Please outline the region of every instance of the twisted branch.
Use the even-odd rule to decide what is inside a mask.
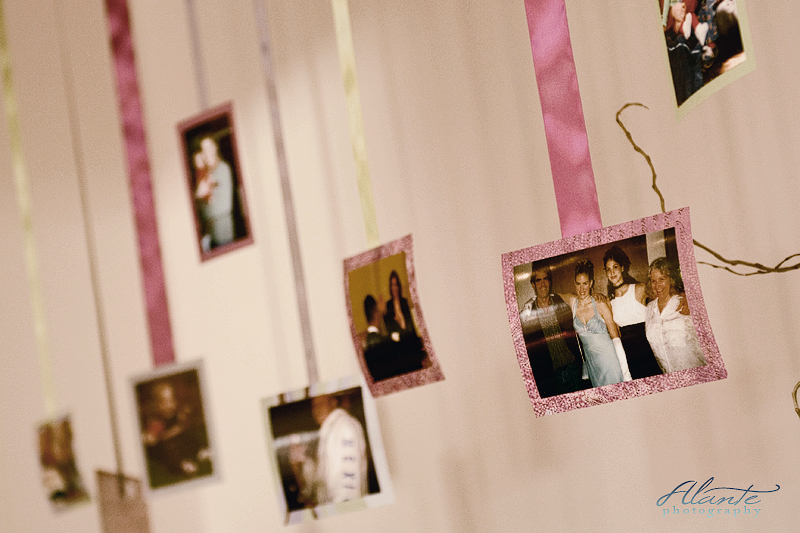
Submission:
[[[761,263],[727,259],[717,252],[693,239],[694,245],[710,254],[723,264],[719,264],[703,261],[697,263],[724,270],[739,276],[749,276],[761,274],[781,273],[800,269],[800,261],[788,265],[784,264],[795,258],[800,257],[800,253],[791,254],[773,267],[769,267]],[[625,134],[635,151],[639,153],[644,157],[652,172],[652,187],[658,196],[660,201],[662,213],[666,213],[665,200],[660,190],[657,186],[657,174],[650,156],[640,147],[635,143],[631,134],[620,119],[621,113],[630,106],[639,106],[649,110],[644,104],[632,102],[624,105],[616,114],[616,121]],[[753,270],[748,272],[739,272],[730,267],[746,267]]]

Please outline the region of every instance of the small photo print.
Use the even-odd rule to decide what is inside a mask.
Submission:
[[[207,415],[204,405],[201,363],[197,362],[189,365],[173,365],[133,380],[133,387],[138,417],[137,423],[150,489],[160,489],[183,483],[212,477],[215,473],[214,456]]]
[[[232,104],[225,104],[182,122],[178,126],[183,152],[190,201],[195,220],[196,237],[201,259],[205,260],[251,243],[253,239],[251,234],[236,144],[235,132],[232,119]]]
[[[287,524],[322,518],[335,514],[388,504],[393,500],[386,462],[372,399],[353,378],[287,393],[263,400],[263,406],[271,459],[282,496],[278,504],[285,511]]]
[[[508,315],[521,372],[537,416],[541,416],[726,378],[726,372],[712,333],[701,294],[693,251],[688,208],[678,210],[503,255],[503,271]]]
[[[418,297],[414,273],[412,236],[407,236],[344,261],[345,289],[351,333],[361,368],[371,392],[375,397],[417,386],[443,380],[444,376],[429,339]]]
[[[691,101],[689,108],[734,80],[755,68],[746,15],[743,4],[744,0],[657,0],[677,106],[679,109]]]
[[[98,470],[96,474],[98,497],[102,527],[105,533],[150,533],[147,509],[140,480],[122,475]]]
[[[73,435],[68,415],[63,417],[40,424],[37,429],[38,437],[40,464],[42,469],[42,482],[53,508],[57,510],[62,510],[79,503],[87,502],[89,497],[78,470],[72,444],[73,440]]]

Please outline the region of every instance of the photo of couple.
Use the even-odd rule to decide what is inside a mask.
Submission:
[[[411,235],[345,261],[345,288],[347,296],[351,333],[361,367],[372,394],[376,396],[444,379],[428,337],[416,291],[413,265]]]
[[[209,259],[253,242],[249,221],[237,151],[232,105],[226,104],[216,108],[208,110],[178,125],[186,170],[188,189],[194,213],[197,242],[201,260]]]

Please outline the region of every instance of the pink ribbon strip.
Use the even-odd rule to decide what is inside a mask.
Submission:
[[[536,78],[540,96],[557,205],[563,238],[602,228],[600,212],[588,144],[588,140],[579,91],[567,20],[565,0],[525,0],[526,11]]]
[[[139,244],[140,263],[142,271],[153,362],[155,366],[175,362],[174,353],[160,249],[150,175],[150,171],[130,27],[129,13],[126,0],[105,0],[116,76],[119,105],[126,148],[128,169]]]

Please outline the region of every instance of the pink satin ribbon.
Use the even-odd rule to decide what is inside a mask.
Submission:
[[[525,0],[526,10],[536,77],[543,112],[544,124],[559,216],[563,238],[602,228],[600,212],[588,144],[588,140],[579,91],[567,20],[565,0]]]
[[[175,362],[174,353],[160,249],[150,175],[149,161],[131,36],[129,14],[126,0],[106,0],[106,6],[117,85],[117,90],[127,156],[127,162],[139,244],[140,264],[142,271],[153,362],[155,366]]]

